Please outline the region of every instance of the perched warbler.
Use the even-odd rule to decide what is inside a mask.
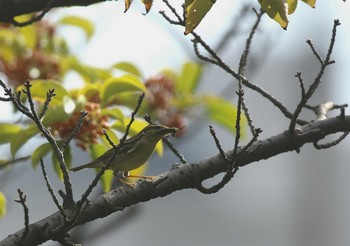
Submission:
[[[128,172],[137,168],[143,165],[150,157],[154,150],[157,143],[164,137],[168,134],[175,134],[178,129],[176,128],[171,128],[161,125],[154,124],[150,124],[144,128],[138,133],[132,137],[127,139],[121,146],[122,147],[117,146],[118,150],[115,158],[110,165],[109,169],[113,170],[113,174],[116,176],[118,172],[123,172],[123,177],[129,177],[148,178],[145,176],[129,176]],[[83,165],[69,169],[72,171],[76,171],[87,168],[100,168],[107,164],[113,154],[114,148],[111,148],[95,160]]]

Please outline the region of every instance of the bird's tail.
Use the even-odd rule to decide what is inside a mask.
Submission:
[[[77,171],[87,168],[97,168],[101,167],[101,162],[96,160],[93,161],[83,165],[71,168],[70,171],[76,172]]]

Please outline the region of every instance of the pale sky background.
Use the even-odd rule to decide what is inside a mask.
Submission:
[[[350,226],[350,200],[348,194],[350,166],[342,160],[349,160],[349,139],[333,149],[319,152],[308,146],[299,154],[289,153],[242,168],[235,179],[219,193],[207,197],[194,190],[176,192],[168,197],[152,201],[82,227],[85,235],[90,235],[84,245],[88,246],[129,245],[192,245],[286,246],[299,245],[350,245],[350,236],[347,230]],[[350,103],[349,83],[350,73],[350,3],[339,0],[327,1],[317,1],[317,9],[312,9],[301,2],[295,14],[291,16],[288,31],[284,31],[275,23],[265,16],[260,29],[262,33],[253,41],[253,49],[258,66],[253,67],[251,78],[273,92],[289,106],[295,106],[299,93],[294,75],[297,70],[312,73],[305,76],[311,80],[317,71],[317,61],[313,57],[307,58],[311,52],[304,40],[311,38],[321,53],[325,55],[334,19],[339,18],[342,24],[339,28],[334,55],[337,63],[330,68],[316,103],[331,99],[338,103]],[[57,15],[76,14],[91,18],[96,26],[96,34],[86,47],[84,36],[75,29],[62,30],[76,53],[86,64],[104,67],[120,61],[130,61],[138,65],[146,77],[154,74],[166,67],[178,70],[185,61],[194,57],[189,36],[184,38],[182,28],[168,25],[157,12],[163,5],[157,0],[148,16],[141,15],[144,11],[142,4],[135,0],[127,13],[123,15],[124,5],[122,1],[104,3],[93,7],[64,9],[49,17],[55,20]],[[8,197],[9,205],[7,218],[0,220],[0,239],[22,227],[22,208],[12,201],[17,198],[16,188],[21,187],[27,192],[31,223],[57,210],[47,196],[39,168],[34,171],[29,166],[16,168],[0,174],[0,188]],[[219,0],[197,30],[209,44],[215,44],[230,24],[235,9],[239,9],[243,1]],[[286,130],[286,120],[278,116],[272,119],[267,116],[279,113],[255,94],[246,93],[258,126],[263,128],[265,137]],[[196,161],[213,155],[218,151],[209,143],[206,150],[195,147],[209,141],[206,127],[189,138],[178,141],[178,146],[190,161]],[[217,91],[233,81],[219,69],[210,67],[206,73],[203,89]],[[155,157],[149,170],[155,174],[169,169],[176,160],[167,151],[162,161]],[[235,61],[239,58],[245,34],[232,44],[222,56],[230,62]],[[138,215],[124,222],[114,231],[106,232],[106,238],[98,240],[99,229],[107,231],[105,225],[120,220],[127,211]],[[73,175],[76,195],[80,193],[94,173],[87,171]],[[233,144],[225,130],[218,129],[218,134],[227,150]],[[56,189],[61,186],[51,169],[52,182]],[[266,41],[271,45],[269,55],[265,57]],[[253,21],[248,18],[245,26],[250,27]],[[85,157],[78,157],[80,163]],[[56,245],[51,242],[43,245]],[[16,182],[12,181],[15,174]]]

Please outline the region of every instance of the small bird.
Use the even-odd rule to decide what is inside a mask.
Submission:
[[[177,128],[173,128],[167,127],[163,125],[157,124],[150,124],[144,128],[138,133],[132,137],[127,139],[121,146],[122,147],[117,146],[118,150],[115,158],[110,165],[108,169],[113,170],[114,177],[119,172],[123,172],[123,177],[148,178],[147,176],[130,176],[129,171],[136,169],[144,164],[150,157],[154,150],[157,143],[164,137],[169,134],[175,134],[178,130]],[[111,148],[95,160],[83,165],[69,169],[72,171],[76,171],[87,168],[100,168],[107,164],[113,154],[114,148]]]

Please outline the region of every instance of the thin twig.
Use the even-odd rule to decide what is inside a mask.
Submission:
[[[24,193],[21,189],[17,189],[17,191],[19,195],[19,199],[15,201],[21,204],[23,208],[24,214],[24,222],[25,228],[21,237],[19,241],[19,245],[23,245],[22,244],[26,236],[28,235],[29,231],[29,210],[26,204],[26,195],[24,195]]]
[[[11,98],[8,98],[0,97],[0,101],[8,102],[11,101]]]
[[[47,93],[47,96],[43,106],[43,108],[41,112],[38,117],[39,119],[43,119],[42,118],[45,114],[49,106],[49,104],[53,98],[53,97],[57,95],[54,93],[55,89],[49,89]]]
[[[259,11],[261,12],[257,12],[257,18],[253,26],[247,39],[245,44],[245,48],[241,57],[239,64],[238,74],[243,75],[244,75],[246,70],[249,52],[250,52],[250,49],[254,35],[261,21],[262,17],[265,12],[261,10]]]
[[[185,158],[175,147],[166,137],[163,137],[162,140],[170,149],[179,159],[182,164],[188,164],[188,163]],[[145,113],[144,118],[149,124],[153,124],[152,123],[151,117],[147,114],[146,115]],[[181,127],[178,131],[182,129]]]
[[[306,92],[305,97],[301,99],[294,112],[291,119],[288,131],[291,134],[293,134],[299,116],[301,112],[303,107],[307,104],[308,100],[312,97],[314,93],[320,84],[321,83],[321,79],[324,73],[327,66],[333,63],[333,61],[330,61],[330,57],[333,51],[334,44],[335,42],[336,32],[337,28],[340,24],[339,20],[334,20],[331,39],[325,60],[321,62],[320,70],[314,81]],[[319,61],[320,59],[318,54],[312,44],[311,49]],[[311,41],[307,42],[311,44]]]
[[[240,152],[241,153],[243,153],[249,149],[258,138],[261,133],[262,133],[262,129],[260,128],[255,128],[255,133],[254,131],[253,137],[248,143],[248,144],[244,146]],[[238,155],[239,157],[239,154]]]
[[[29,156],[26,156],[10,160],[6,161],[7,162],[2,162],[0,165],[0,170],[6,168],[7,166],[22,162],[26,161],[31,158],[30,154]]]
[[[340,118],[343,120],[345,120],[345,107],[341,107],[340,110]]]
[[[56,141],[52,136],[49,130],[43,125],[38,116],[35,109],[35,105],[31,94],[31,90],[30,89],[32,85],[31,85],[30,81],[26,81],[24,85],[26,89],[22,91],[27,95],[27,97],[31,112],[27,116],[33,120],[36,124],[39,130],[40,130],[51,145],[54,151],[59,162],[61,171],[62,171],[65,189],[66,192],[65,197],[66,198],[64,202],[63,206],[72,207],[74,206],[74,202],[73,195],[72,186],[68,172],[68,171],[64,158],[63,153],[60,149]]]
[[[65,213],[63,208],[59,202],[56,195],[50,183],[50,181],[47,175],[45,166],[43,160],[43,158],[40,158],[40,163],[44,179],[45,179],[46,185],[51,196],[57,208],[58,208],[62,215],[65,222],[66,223],[68,222],[66,213]]]
[[[204,194],[212,194],[217,192],[220,190],[232,179],[239,169],[240,168],[236,167],[230,172],[226,172],[224,176],[220,182],[216,184],[209,188],[204,187],[201,183],[199,181],[196,187],[197,190]]]
[[[340,21],[338,20],[340,19],[336,19],[334,20],[334,24],[333,26],[331,40],[328,51],[326,57],[325,61],[328,66],[330,64],[335,62],[332,60],[330,60],[330,57],[333,51],[334,46],[335,42],[336,35],[337,29],[337,27],[341,25]]]
[[[204,194],[210,194],[218,192],[221,189],[229,182],[238,170],[239,169],[238,167],[234,167],[234,159],[232,158],[231,160],[228,158],[223,150],[214,130],[212,126],[209,126],[211,134],[219,151],[220,157],[227,163],[228,167],[222,179],[216,184],[208,188],[204,187],[202,183],[199,178],[196,187],[197,190]]]
[[[176,21],[172,20],[171,18],[166,15],[164,11],[159,11],[159,12],[163,17],[164,18],[170,23],[170,24],[183,26],[183,23]]]
[[[241,134],[241,120],[242,102],[244,97],[244,93],[243,90],[240,90],[236,92],[238,96],[237,114],[236,119],[235,127],[236,131],[235,141],[233,151],[233,155],[232,159],[234,160],[236,157],[240,140]]]
[[[326,149],[334,146],[338,144],[348,136],[349,132],[345,132],[340,136],[339,137],[339,138],[333,141],[323,144],[319,144],[316,142],[313,143],[314,147],[317,149]]]
[[[214,59],[211,58],[207,56],[202,55],[200,51],[199,50],[198,44],[199,42],[195,39],[194,39],[190,41],[194,42],[193,43],[194,50],[197,57],[201,60],[205,61],[209,63],[215,64],[215,65],[219,66],[218,62]]]
[[[305,93],[306,95],[305,88],[301,72],[299,71],[297,71],[296,75],[294,76],[298,78],[299,84],[301,91],[301,98],[304,99],[305,99]]]
[[[238,104],[237,108],[238,108],[237,112],[235,128],[236,130],[236,134],[234,147],[233,151],[232,158],[227,158],[222,149],[218,139],[217,138],[215,133],[211,127],[210,131],[215,141],[216,145],[219,150],[221,158],[226,162],[227,162],[228,167],[226,172],[224,176],[219,183],[216,184],[209,188],[204,187],[202,183],[198,182],[196,189],[205,194],[210,194],[218,192],[221,189],[232,179],[237,172],[239,168],[239,167],[235,165],[237,157],[237,152],[239,148],[240,133],[241,115],[241,111],[242,101],[244,94],[241,90],[237,92],[238,98]]]
[[[210,124],[209,126],[210,132],[215,142],[216,146],[219,151],[219,155],[220,153],[221,158],[229,163],[229,160],[225,154],[224,150],[222,148],[218,138],[217,139],[216,133],[214,129]]]
[[[264,11],[260,10],[260,12],[258,12],[253,8],[257,16],[257,19],[246,41],[245,48],[241,56],[241,58],[239,64],[238,72],[241,77],[238,84],[239,90],[243,92],[243,87],[242,76],[244,76],[246,70],[248,59],[248,57],[253,38],[259,25],[261,21],[262,16],[264,13]],[[249,113],[248,107],[246,105],[244,98],[242,98],[242,108],[244,111],[249,126],[252,134],[254,135],[255,129],[255,125],[254,127],[253,121]]]
[[[169,148],[179,159],[182,164],[188,164],[188,163],[184,157],[175,147],[167,138],[168,137],[163,137],[162,139],[163,141]]]
[[[177,12],[175,8],[173,7],[172,6],[168,1],[169,0],[163,0],[163,1],[170,10],[176,17],[178,21],[174,23],[171,24],[176,24],[177,22],[179,26],[180,25],[185,26],[185,22],[183,17],[182,19],[179,14]],[[168,21],[170,20],[171,21],[169,17],[167,19],[166,17],[168,16],[166,16],[164,11],[160,11],[163,13],[161,13],[164,18]]]
[[[5,91],[7,95],[8,94],[10,96],[11,100],[16,108],[23,114],[29,118],[32,119],[33,116],[32,115],[30,112],[30,110],[22,103],[20,98],[21,94],[21,90],[20,92],[19,90],[17,94],[14,93],[13,94],[11,89],[7,89],[6,87]]]
[[[76,135],[80,130],[82,126],[84,118],[88,115],[88,112],[84,110],[85,111],[81,111],[81,114],[79,119],[76,125],[73,130],[67,138],[65,139],[60,148],[62,152],[65,148]]]
[[[306,42],[310,47],[313,53],[317,59],[320,63],[322,66],[324,63],[324,62],[320,55],[318,53],[313,44],[311,39],[307,39]]]

